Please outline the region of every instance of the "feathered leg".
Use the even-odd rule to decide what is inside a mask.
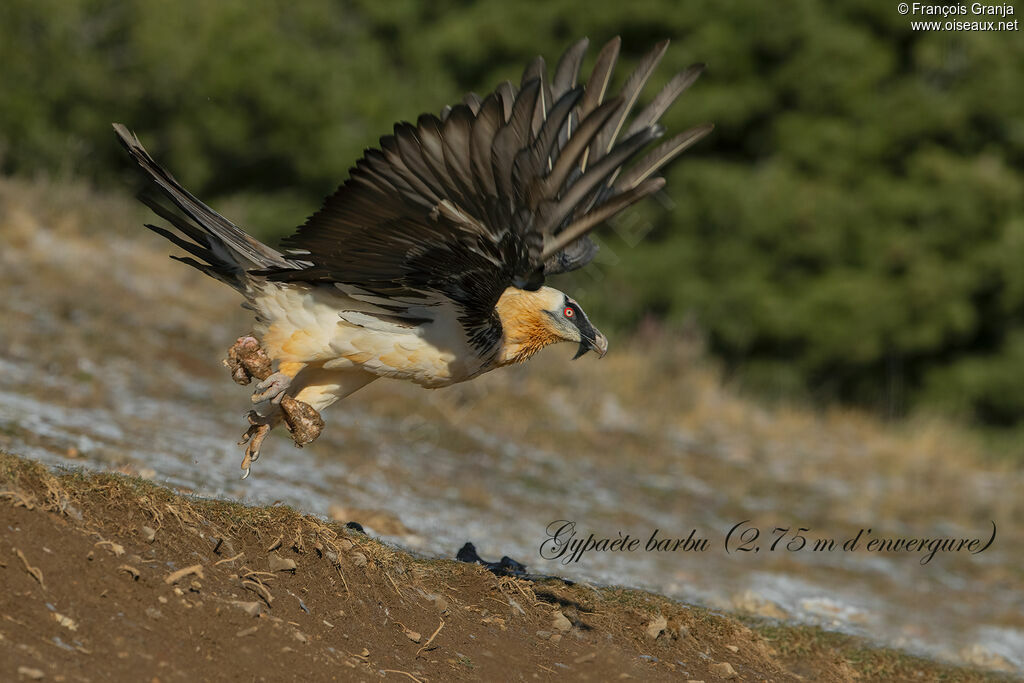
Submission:
[[[254,336],[246,335],[238,338],[228,351],[228,357],[222,362],[229,368],[233,380],[240,385],[249,385],[254,377],[262,381],[272,374],[272,361],[263,350],[259,342]]]
[[[280,403],[283,418],[296,446],[300,447],[313,441],[321,434],[324,422],[318,411],[309,404],[282,393]]]
[[[244,471],[243,479],[248,476],[252,462],[258,459],[262,443],[273,427],[284,421],[296,445],[300,447],[315,440],[321,433],[324,423],[319,413],[312,406],[285,393],[295,376],[305,365],[301,363],[283,363],[278,372],[272,372],[272,361],[254,336],[246,335],[239,338],[229,350],[225,364],[231,371],[232,378],[239,384],[247,385],[255,378],[259,380],[252,398],[254,404],[270,399],[271,409],[267,415],[262,415],[254,410],[248,413],[249,427],[238,444],[247,446],[240,468]]]

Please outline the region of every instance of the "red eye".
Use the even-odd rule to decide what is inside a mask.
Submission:
[[[570,318],[574,316],[574,312],[573,308],[569,307],[566,307],[563,312],[565,317]]]

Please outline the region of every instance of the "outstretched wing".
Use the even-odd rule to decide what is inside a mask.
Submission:
[[[560,58],[552,81],[540,56],[528,65],[518,88],[507,81],[484,98],[468,94],[462,103],[444,109],[439,116],[422,114],[415,125],[401,122],[351,169],[350,177],[298,231],[282,243],[291,258],[309,265],[299,269],[270,269],[262,273],[276,280],[339,283],[393,301],[389,313],[401,316],[404,308],[427,305],[440,295],[458,304],[467,330],[491,324],[495,303],[508,286],[537,289],[547,275],[579,268],[591,260],[596,249],[585,235],[600,223],[664,185],[657,173],[664,165],[711,130],[711,125],[692,129],[659,146],[625,171],[625,166],[663,131],[657,120],[703,70],[698,64],[678,75],[626,126],[640,91],[669,44],[660,42],[640,63],[616,98],[605,98],[621,42],[616,38],[603,47],[587,85],[576,85],[587,40],[576,43]]]

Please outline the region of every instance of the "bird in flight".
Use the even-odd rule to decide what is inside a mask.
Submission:
[[[590,350],[603,357],[609,344],[573,298],[544,284],[546,277],[586,266],[597,250],[588,232],[665,184],[658,171],[713,128],[702,124],[643,151],[665,132],[657,121],[704,68],[698,63],[677,74],[649,103],[634,114],[639,95],[669,45],[662,41],[643,57],[614,98],[607,93],[621,45],[617,37],[602,47],[587,82],[576,83],[588,40],[577,41],[561,56],[551,77],[541,56],[528,63],[518,86],[506,81],[485,97],[469,93],[462,102],[398,125],[359,160],[339,189],[278,250],[262,243],[189,193],[148,154],[135,135],[120,123],[113,126],[122,144],[175,209],[151,195],[142,200],[178,231],[147,225],[191,255],[176,258],[236,289],[256,316],[254,333],[240,337],[228,353],[227,365],[241,385],[257,379],[241,467],[246,477],[269,431],[283,421],[298,446],[311,442],[322,430],[321,410],[381,377],[409,380],[427,388],[445,387],[507,365],[524,362],[546,346],[564,341],[578,344],[577,358]]]

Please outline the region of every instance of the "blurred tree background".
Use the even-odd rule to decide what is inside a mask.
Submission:
[[[344,177],[349,166],[393,124],[519,76],[527,58],[542,52],[552,66],[563,48],[582,35],[592,38],[585,76],[601,43],[617,34],[624,39],[618,84],[639,55],[664,36],[674,41],[646,94],[648,98],[676,71],[697,60],[709,70],[664,119],[671,131],[713,120],[717,130],[672,167],[666,192],[603,230],[601,260],[568,284],[596,319],[622,334],[651,319],[670,329],[697,329],[740,384],[763,395],[852,402],[895,416],[915,408],[938,409],[988,425],[1010,426],[1024,421],[1024,47],[1020,33],[915,33],[893,3],[872,1],[755,3],[726,0],[543,1],[306,0],[299,2],[248,0],[4,0],[0,9],[0,172],[87,179],[99,186],[122,187],[136,178],[108,126],[124,121],[186,186],[265,238],[281,236],[297,226]]]

